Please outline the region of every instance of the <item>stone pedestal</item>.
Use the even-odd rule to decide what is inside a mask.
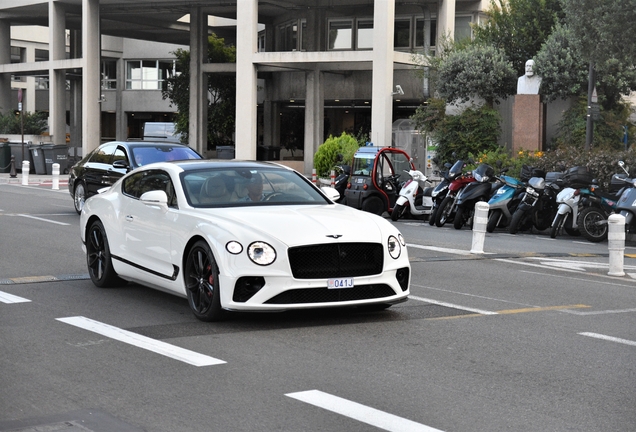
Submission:
[[[545,122],[543,105],[540,100],[540,95],[530,94],[519,94],[515,96],[512,115],[513,131],[512,143],[513,153],[516,155],[520,150],[529,151],[542,151],[544,147],[544,128]]]

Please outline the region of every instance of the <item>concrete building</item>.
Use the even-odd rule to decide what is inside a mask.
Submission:
[[[24,87],[26,109],[48,110],[50,133],[54,144],[63,144],[70,129],[71,144],[81,146],[84,154],[105,140],[138,137],[143,121],[167,119],[174,108],[161,98],[162,78],[173,72],[171,52],[178,48],[191,49],[190,145],[204,154],[206,150],[207,80],[218,74],[236,75],[236,111],[235,158],[256,159],[260,143],[268,149],[295,148],[304,153],[303,160],[296,163],[295,168],[310,174],[315,151],[329,134],[366,132],[376,145],[391,145],[393,121],[408,117],[430,92],[426,82],[413,72],[416,64],[414,54],[435,50],[436,42],[446,36],[458,38],[470,36],[470,23],[480,22],[488,0],[274,0],[266,1],[248,0],[137,0],[0,0],[0,111],[9,112],[17,107],[17,88]],[[237,64],[207,64],[207,36],[213,32],[236,46]],[[23,36],[25,29],[40,29]]]

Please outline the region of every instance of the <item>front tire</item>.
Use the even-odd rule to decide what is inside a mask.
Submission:
[[[201,240],[195,243],[188,253],[185,264],[184,274],[186,290],[189,305],[193,313],[197,319],[208,322],[223,320],[226,316],[226,312],[221,307],[220,297],[219,270],[211,250],[207,242]]]
[[[86,200],[86,190],[85,185],[83,181],[79,181],[75,188],[73,196],[74,204],[75,209],[78,214],[81,214],[81,212]]]
[[[443,227],[447,221],[451,220],[451,216],[452,206],[454,199],[453,197],[446,197],[442,202],[437,212],[435,223],[436,227]]]
[[[594,207],[587,207],[579,215],[578,223],[581,234],[588,240],[592,242],[600,242],[608,238],[608,227],[607,218],[604,212]]]
[[[456,210],[455,215],[453,221],[453,225],[456,230],[458,230],[462,228],[465,222],[464,219],[464,212],[468,210],[462,206],[458,206]]]
[[[486,228],[487,232],[490,233],[494,232],[498,224],[502,214],[502,212],[500,209],[496,209],[491,212],[491,213],[488,219],[487,227]]]
[[[109,287],[113,287],[125,284],[125,281],[118,276],[113,267],[111,254],[107,237],[104,227],[101,221],[97,220],[92,223],[87,233],[86,244],[87,256],[87,264],[89,275],[94,285],[104,288]]]
[[[550,232],[550,237],[552,238],[556,238],[558,231],[563,223],[565,216],[564,214],[558,214],[555,219],[551,227]]]
[[[397,221],[402,215],[404,211],[405,207],[402,205],[396,204],[391,213],[391,217],[392,221]]]
[[[525,215],[525,211],[523,210],[517,210],[513,215],[509,226],[509,230],[510,234],[516,234],[518,231],[522,221]]]

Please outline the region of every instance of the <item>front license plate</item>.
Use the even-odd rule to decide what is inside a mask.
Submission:
[[[354,279],[352,278],[343,278],[339,279],[328,279],[328,289],[337,289],[350,288],[354,287]]]

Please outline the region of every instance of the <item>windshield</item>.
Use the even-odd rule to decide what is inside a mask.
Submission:
[[[132,147],[131,150],[132,156],[136,167],[157,162],[176,161],[194,159],[201,159],[201,156],[191,148],[186,146],[158,146],[154,147],[148,146],[139,146],[137,147]]]
[[[181,174],[181,180],[188,203],[192,206],[198,208],[252,206],[271,205],[324,204],[330,203],[309,181],[294,171],[268,168],[263,169],[231,168],[212,168],[198,171],[187,171]]]
[[[370,176],[373,169],[373,165],[376,153],[358,153],[354,155],[352,171],[352,175],[357,175]]]
[[[449,173],[452,176],[460,175],[464,167],[464,163],[463,160],[457,160],[454,165],[450,168]]]

